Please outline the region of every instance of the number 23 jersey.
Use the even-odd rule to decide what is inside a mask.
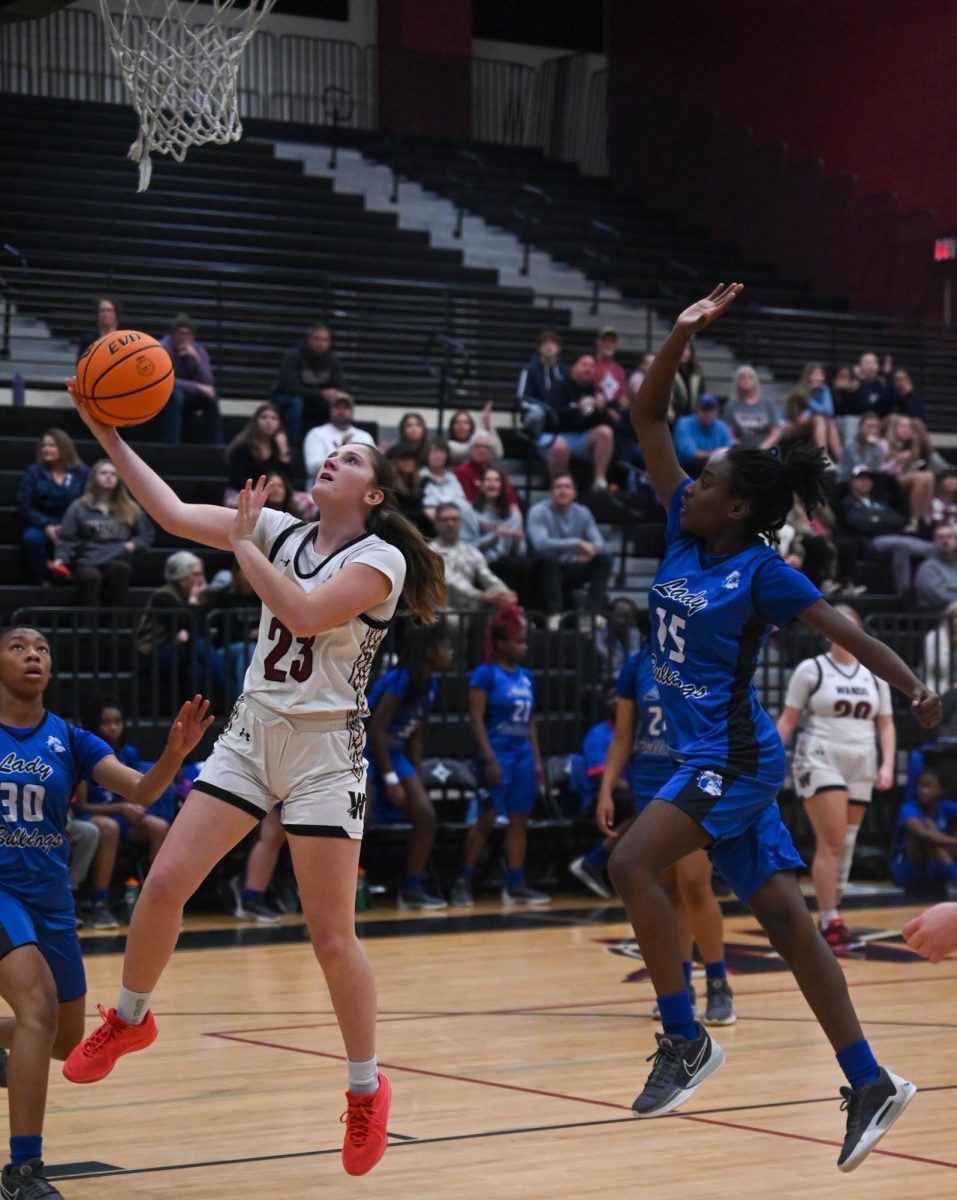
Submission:
[[[668,741],[673,754],[682,760],[779,784],[784,776],[785,753],[773,722],[758,701],[753,677],[760,651],[773,628],[782,626],[822,597],[818,589],[763,542],[757,541],[736,554],[715,559],[704,554],[696,538],[680,530],[681,500],[689,479],[677,487],[669,506],[667,548],[649,592],[652,668],[665,716]]]

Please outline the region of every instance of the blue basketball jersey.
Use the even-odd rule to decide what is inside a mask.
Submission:
[[[535,703],[534,681],[530,671],[521,665],[509,671],[496,664],[481,664],[470,677],[470,687],[487,692],[485,719],[491,744],[516,749],[519,742],[528,742]]]
[[[633,757],[634,764],[656,767],[671,765],[671,753],[667,742],[663,707],[657,683],[653,674],[651,646],[646,645],[627,658],[620,671],[616,684],[616,695],[635,704],[638,718]]]
[[[74,726],[48,712],[34,729],[22,730],[0,726],[0,886],[34,909],[72,909],[68,864],[70,851],[65,834],[68,806],[78,781],[88,777],[98,762],[114,752],[101,738]]]
[[[785,753],[773,722],[758,702],[753,676],[761,648],[774,627],[780,627],[821,598],[821,593],[807,578],[783,562],[774,549],[759,541],[731,556],[713,559],[703,553],[696,539],[682,532],[678,521],[686,481],[676,489],[669,508],[666,550],[649,593],[652,668],[664,713],[671,754],[690,763],[750,776],[771,784],[780,784],[784,775]]]
[[[369,708],[372,712],[385,693],[398,697],[399,703],[396,713],[386,732],[388,744],[394,747],[401,747],[425,722],[436,698],[438,685],[438,676],[434,674],[430,677],[426,691],[411,696],[409,673],[406,668],[393,668],[386,672],[378,679],[368,695]]]

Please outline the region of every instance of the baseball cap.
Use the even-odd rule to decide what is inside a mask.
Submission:
[[[603,339],[607,337],[613,337],[617,339],[619,335],[617,329],[610,325],[605,325],[599,330],[598,337],[599,339]]]
[[[697,408],[704,408],[709,407],[714,408],[718,408],[718,396],[712,393],[704,392],[699,395],[696,404]]]
[[[852,471],[852,476],[855,477],[865,475],[873,477],[876,472],[864,464],[857,464]]]

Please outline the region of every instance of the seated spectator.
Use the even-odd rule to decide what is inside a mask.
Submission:
[[[691,478],[698,478],[708,459],[715,450],[730,446],[732,442],[731,432],[727,424],[718,417],[718,398],[710,392],[699,394],[694,412],[678,418],[673,430],[673,437],[676,453],[682,468]]]
[[[516,604],[516,594],[498,577],[491,571],[482,553],[461,539],[462,517],[457,505],[445,503],[438,506],[434,522],[439,536],[429,543],[432,549],[441,554],[444,560],[449,608],[454,609],[466,609],[480,607],[499,609]]]
[[[274,404],[266,403],[257,407],[252,416],[227,447],[224,455],[227,471],[227,486],[223,499],[223,505],[233,508],[237,505],[239,493],[248,479],[256,480],[262,475],[277,471],[285,473],[291,459],[288,436],[283,428],[279,410]]]
[[[600,490],[607,488],[607,475],[614,451],[614,433],[612,425],[621,415],[609,416],[607,399],[595,382],[595,358],[586,354],[576,361],[560,394],[555,414],[558,433],[544,432],[538,438],[539,449],[544,453],[551,477],[567,472],[570,461],[590,462],[593,470],[593,486]]]
[[[556,557],[561,566],[563,590],[566,597],[571,597],[577,588],[585,587],[585,609],[591,614],[600,614],[604,610],[608,581],[612,567],[611,557],[605,551],[605,543],[592,514],[586,507],[575,502],[577,494],[573,478],[565,472],[552,478],[550,497],[531,506],[527,520],[527,536],[532,549],[537,553]]]
[[[399,422],[397,443],[402,443],[415,449],[417,466],[422,467],[425,463],[430,439],[427,425],[422,415],[416,412],[410,412],[403,415]]]
[[[306,470],[306,491],[311,490],[316,477],[330,454],[345,443],[355,443],[375,446],[375,440],[369,432],[353,424],[354,406],[351,396],[344,392],[337,392],[330,402],[330,414],[328,423],[310,428],[303,443],[303,454]]]
[[[837,464],[842,451],[841,439],[836,427],[833,397],[827,384],[825,371],[821,363],[807,363],[803,369],[799,381],[786,401],[785,412],[788,428],[782,436],[795,440],[811,440]]]
[[[926,519],[932,530],[943,523],[957,526],[957,467],[948,466],[936,477],[935,494],[930,502]]]
[[[425,515],[424,509],[425,486],[419,470],[417,449],[414,444],[399,441],[390,448],[387,455],[395,470],[395,487],[393,499],[400,512],[427,534],[432,534],[431,523]]]
[[[78,782],[76,807],[80,821],[90,821],[99,830],[99,843],[93,866],[92,895],[93,909],[91,923],[95,929],[115,929],[119,926],[109,906],[109,894],[120,838],[134,845],[148,847],[149,863],[153,862],[168,833],[175,814],[175,787],[171,784],[148,808],[128,801],[98,785],[84,781]],[[84,716],[83,727],[103,739],[121,763],[137,771],[146,772],[152,764],[141,760],[138,750],[125,741],[126,723],[122,708],[114,699],[105,699],[93,702]]]
[[[449,445],[452,465],[457,466],[468,458],[472,440],[477,430],[475,420],[467,409],[458,409],[449,420],[447,441]],[[492,425],[493,404],[490,399],[482,409],[479,418],[479,428],[492,436],[492,458],[502,458],[504,451],[502,442]]]
[[[222,420],[210,357],[205,347],[196,340],[195,326],[187,314],[179,313],[172,320],[168,334],[160,342],[170,355],[174,373],[174,389],[162,413],[164,442],[178,444],[181,440],[183,416],[194,411],[203,411],[205,442],[211,446],[222,446],[224,441]]]
[[[596,342],[594,384],[605,396],[609,407],[619,407],[628,403],[628,383],[625,371],[615,358],[619,343],[618,331],[608,324],[600,329]]]
[[[570,377],[569,367],[561,360],[562,340],[554,330],[543,330],[537,337],[537,350],[520,374],[516,396],[519,401],[526,400],[537,401],[556,411],[560,406],[562,393],[566,382]]]
[[[877,354],[871,352],[866,352],[861,354],[854,372],[857,380],[856,399],[856,415],[861,416],[871,412],[883,418],[890,410],[890,396],[886,377],[892,370],[892,363],[889,355],[884,358],[884,374],[882,374]]]
[[[265,507],[292,514],[300,520],[306,522],[314,520],[317,512],[316,505],[310,494],[294,490],[288,477],[282,471],[271,471],[267,477],[268,491],[266,496]]]
[[[925,558],[931,551],[931,545],[924,540],[903,533],[906,520],[900,512],[873,496],[875,477],[867,467],[860,465],[854,468],[849,492],[842,504],[842,525],[845,530],[861,539],[878,554],[890,554],[892,573],[896,593],[903,595],[909,590],[911,582],[912,558]]]
[[[902,368],[898,368],[893,371],[890,382],[888,393],[888,411],[892,413],[899,413],[919,419],[923,418],[923,401],[916,390],[910,373]]]
[[[913,579],[918,607],[924,611],[943,612],[957,599],[957,528],[951,525],[941,524],[934,531],[932,552],[919,567]]]
[[[957,684],[957,658],[955,642],[957,638],[957,602],[953,602],[945,609],[945,614],[936,626],[928,631],[924,640],[922,679],[929,688],[941,695],[951,691]]]
[[[467,460],[456,467],[455,474],[461,484],[466,497],[470,504],[474,500],[486,471],[491,464],[494,456],[494,436],[480,429],[472,437]],[[519,503],[517,492],[506,472],[499,468],[509,505],[518,507]]]
[[[81,462],[72,439],[64,430],[55,427],[45,430],[38,441],[36,459],[24,472],[17,489],[17,506],[23,529],[22,540],[27,566],[35,582],[43,582],[50,578],[48,563],[52,556],[64,514],[71,503],[80,496],[86,485],[89,469]]]
[[[210,694],[207,681],[211,682],[215,697],[222,698],[224,682],[222,655],[203,637],[204,627],[196,618],[206,610],[210,599],[202,560],[192,552],[183,550],[169,555],[164,566],[164,585],[150,595],[139,621],[136,632],[136,646],[140,668],[146,670],[155,659],[159,677],[176,685],[177,695]]]
[[[940,778],[935,771],[925,769],[918,776],[915,787],[915,800],[901,805],[894,836],[891,874],[895,883],[909,892],[946,891],[949,900],[957,899],[957,802],[945,797]]]
[[[607,625],[596,630],[594,640],[594,648],[601,663],[601,674],[603,678],[616,678],[627,657],[635,652],[641,647],[641,637],[639,629],[639,611],[635,603],[629,598],[621,596],[612,601],[609,609]]]
[[[737,368],[733,376],[734,394],[725,406],[722,416],[729,428],[735,443],[754,448],[771,449],[777,444],[781,437],[783,429],[777,407],[771,400],[762,397],[758,377],[753,367],[745,365]]]
[[[835,417],[844,448],[855,438],[860,418],[859,381],[855,373],[855,369],[850,366],[842,365],[835,370],[832,380],[831,387],[835,410]]]
[[[345,390],[345,381],[342,369],[335,352],[331,350],[332,337],[328,325],[320,322],[310,327],[300,342],[285,352],[280,363],[279,374],[272,390],[272,398],[292,444],[297,445],[301,442],[304,429],[324,424],[329,420],[329,405],[337,392]]]
[[[886,442],[881,436],[881,420],[875,413],[860,418],[853,438],[845,443],[843,448],[838,466],[838,476],[841,480],[850,479],[856,468],[862,466],[875,474],[880,471],[888,456],[888,447]]]
[[[450,468],[451,453],[448,442],[441,438],[434,438],[429,444],[425,466],[420,473],[424,485],[423,506],[425,514],[429,521],[434,521],[435,511],[440,503],[455,503],[463,512],[470,506],[459,479]]]
[[[933,448],[925,427],[920,419],[897,415],[888,418],[886,425],[888,457],[882,467],[883,471],[897,479],[907,498],[911,516],[906,532],[914,532],[919,523],[927,514],[935,487],[935,472],[945,469],[946,463]]]
[[[222,654],[228,700],[232,700],[242,693],[245,674],[256,648],[261,610],[261,602],[243,572],[238,562],[234,560],[230,570],[219,571],[204,594],[205,606],[209,612],[209,633],[213,644]]]
[[[122,311],[117,301],[112,298],[104,296],[98,299],[96,305],[96,321],[95,328],[82,336],[79,343],[78,359],[82,357],[91,346],[102,337],[115,332],[120,328],[119,321]]]
[[[148,549],[154,541],[154,526],[123,484],[109,459],[101,459],[91,468],[83,494],[67,508],[57,537],[55,557],[51,564],[51,571],[60,578],[72,578],[79,590],[80,607],[120,607],[125,604],[132,578],[136,552]]]
[[[495,573],[516,592],[525,607],[544,611],[553,627],[557,627],[562,605],[561,571],[556,558],[546,555],[528,555],[523,518],[520,508],[509,504],[504,489],[502,474],[496,467],[488,467],[471,506],[478,536],[473,544],[480,550]]]
[[[670,421],[695,412],[698,396],[707,389],[704,376],[695,358],[693,340],[687,343],[682,352],[673,387]]]

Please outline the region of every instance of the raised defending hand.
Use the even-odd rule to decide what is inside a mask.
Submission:
[[[237,542],[250,538],[266,501],[268,490],[267,478],[263,474],[254,486],[250,479],[239,494],[235,517],[230,528],[230,541],[235,546]]]
[[[198,694],[189,701],[183,704],[171,727],[167,742],[168,748],[183,758],[196,747],[214,720],[213,715],[208,715],[209,701]]]
[[[596,819],[599,829],[603,836],[617,838],[619,834],[613,829],[614,811],[614,803],[610,794],[600,793],[596,808]]]
[[[903,933],[908,945],[916,952],[934,963],[939,962],[949,954],[957,950],[957,903],[949,902],[934,905],[904,926]]]
[[[938,695],[920,683],[913,691],[911,705],[917,719],[924,728],[931,728],[939,724],[942,718],[942,704]]]
[[[91,413],[85,401],[79,393],[76,386],[76,376],[71,376],[65,380],[65,386],[81,418],[97,439],[102,443],[104,438],[118,437],[117,429],[96,419]]]
[[[738,283],[733,283],[727,286],[720,282],[708,297],[695,303],[681,313],[676,322],[676,327],[691,333],[701,329],[721,315],[733,302],[745,285]]]

